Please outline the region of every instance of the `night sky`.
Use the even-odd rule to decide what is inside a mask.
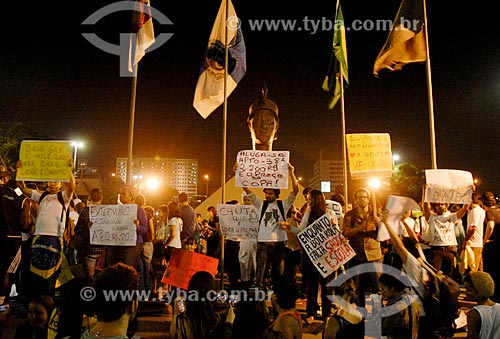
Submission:
[[[98,49],[84,39],[81,33],[94,32],[108,42],[117,44],[119,32],[128,32],[130,12],[107,17],[94,26],[81,26],[83,20],[110,1],[91,1],[40,3],[13,10],[5,23],[0,71],[0,109],[2,119],[22,121],[60,140],[81,139],[87,145],[77,153],[79,158],[87,158],[90,166],[99,167],[105,173],[113,173],[116,157],[126,157],[130,106],[131,78],[119,77],[119,58]],[[304,30],[252,31],[248,20],[265,19],[297,19],[300,26],[304,17],[315,20],[334,20],[335,1],[310,0],[306,2],[233,0],[233,4],[240,18],[247,51],[247,73],[228,100],[227,160],[229,173],[238,151],[252,148],[246,121],[249,105],[258,98],[264,81],[269,89],[269,97],[279,105],[280,125],[273,150],[289,150],[298,175],[306,180],[312,176],[313,163],[321,157],[342,160],[340,109],[327,110],[328,95],[321,87],[329,63],[333,30],[320,30],[314,34]],[[467,7],[456,1],[428,1],[428,16],[438,167],[471,171],[473,176],[481,179],[480,191],[490,190],[500,193],[500,160],[498,156],[498,134],[500,130],[500,48],[497,25],[488,18],[491,8],[476,1]],[[151,4],[171,20],[173,25],[161,26],[155,21],[155,33],[166,32],[175,33],[167,43],[144,57],[139,64],[135,120],[134,157],[198,158],[200,175],[209,174],[215,184],[220,182],[222,147],[222,105],[205,120],[192,107],[193,94],[208,38],[220,4],[218,0],[169,2],[151,0]],[[393,152],[422,169],[431,167],[426,76],[424,64],[410,64],[397,73],[382,72],[377,80],[372,74],[373,64],[388,35],[388,31],[363,30],[346,32],[350,83],[345,92],[346,133],[390,133]],[[355,20],[394,19],[400,2],[396,0],[350,1],[341,3],[347,27]]]

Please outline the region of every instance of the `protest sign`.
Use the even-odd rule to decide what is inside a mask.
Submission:
[[[426,182],[428,185],[424,199],[425,202],[436,203],[470,204],[472,194],[473,178],[470,172],[460,170],[440,169],[435,170],[425,170]]]
[[[217,213],[219,220],[221,231],[225,238],[230,240],[239,241],[242,239],[257,239],[259,228],[259,217],[257,209],[252,205],[221,204],[217,204]]]
[[[402,218],[405,212],[410,210],[415,211],[420,210],[419,206],[413,199],[406,197],[390,195],[389,196],[386,203],[385,208],[388,214],[386,224],[381,223],[387,227],[391,227],[397,234],[403,234],[402,226],[400,221]],[[390,239],[389,233],[385,227],[379,227],[377,238],[378,241],[385,241]]]
[[[355,256],[355,252],[341,233],[339,229],[332,225],[331,220],[328,214],[325,214],[299,233],[297,236],[304,250],[307,254],[313,264],[324,278],[328,276],[335,271],[342,265]]]
[[[168,266],[161,280],[162,283],[181,288],[187,289],[189,281],[194,274],[199,271],[205,271],[213,275],[216,273],[219,260],[205,255],[194,252],[181,249],[174,249]]]
[[[94,245],[129,246],[135,246],[137,237],[137,227],[134,221],[137,219],[137,204],[126,204],[122,205],[89,205],[90,220],[92,224],[90,228],[90,243]]]
[[[392,177],[393,163],[390,136],[388,133],[371,133],[369,134],[346,134],[346,141],[348,155],[349,167],[352,179],[365,179],[373,177]]]
[[[236,187],[244,187],[275,188],[284,189],[288,188],[288,173],[289,151],[261,151],[246,150],[238,152],[237,156]]]
[[[340,223],[343,218],[342,211],[342,206],[339,202],[327,199],[326,200],[326,204],[328,209],[332,210],[335,214],[339,223],[340,225]]]
[[[72,169],[70,162],[72,158],[71,145],[71,141],[47,141],[25,140],[21,142],[19,158],[21,162],[21,167],[17,169],[16,180],[21,181],[37,181],[68,182]]]

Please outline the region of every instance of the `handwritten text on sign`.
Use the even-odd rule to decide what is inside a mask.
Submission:
[[[465,204],[469,204],[472,194],[473,178],[470,172],[458,170],[437,169],[439,170],[425,170],[426,178],[426,182],[428,185],[424,199],[425,202],[437,203],[442,202],[446,203]]]
[[[135,246],[137,237],[136,225],[134,221],[137,219],[137,204],[127,204],[123,205],[89,205],[90,220],[93,224],[90,228],[90,243],[96,245],[129,246]]]
[[[259,228],[259,217],[257,209],[252,205],[217,204],[217,212],[222,233],[226,238],[231,240],[252,239],[257,239]]]
[[[304,249],[315,266],[323,277],[327,277],[345,263],[355,256],[355,252],[337,228],[332,225],[329,215],[325,214],[303,230],[297,236]]]
[[[18,170],[16,179],[27,181],[51,181],[68,182],[72,169],[69,162],[72,157],[71,141],[43,141],[25,140],[21,142],[19,159],[22,165]]]
[[[236,187],[250,187],[271,188],[288,189],[288,173],[289,151],[239,151],[237,156]]]
[[[373,133],[369,134],[346,134],[346,141],[348,153],[350,173],[353,179],[365,179],[373,176],[384,177],[391,177],[393,163],[390,138],[390,135],[386,133]]]

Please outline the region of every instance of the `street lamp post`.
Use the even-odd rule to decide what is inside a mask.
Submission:
[[[74,141],[70,144],[75,147],[74,154],[74,169],[76,173],[77,167],[77,151],[80,146],[81,149],[84,145],[84,143],[79,141]]]
[[[209,180],[209,176],[207,173],[206,175],[205,173],[204,178],[206,182],[206,197],[208,197]]]
[[[393,160],[393,164],[394,166],[398,164],[398,163],[401,159],[400,155],[396,153],[394,153],[392,158]]]
[[[377,189],[380,187],[381,183],[379,179],[377,178],[372,178],[369,183],[372,188],[372,194],[373,212],[375,217],[377,217],[377,210],[376,193]]]

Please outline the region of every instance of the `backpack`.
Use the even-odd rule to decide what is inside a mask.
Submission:
[[[425,339],[438,338],[442,336],[449,337],[453,336],[455,331],[454,320],[458,318],[460,309],[458,299],[460,288],[459,284],[451,278],[435,268],[425,260],[419,260],[423,269],[427,271],[429,278],[429,282],[425,285],[425,294],[422,298],[425,313],[425,317],[420,317],[419,338]]]
[[[281,200],[276,200],[278,207],[282,217],[283,217],[283,221],[287,221],[286,216],[284,209],[283,201]],[[263,202],[263,203],[259,220],[259,225],[268,207],[269,203],[270,202],[264,201]]]

